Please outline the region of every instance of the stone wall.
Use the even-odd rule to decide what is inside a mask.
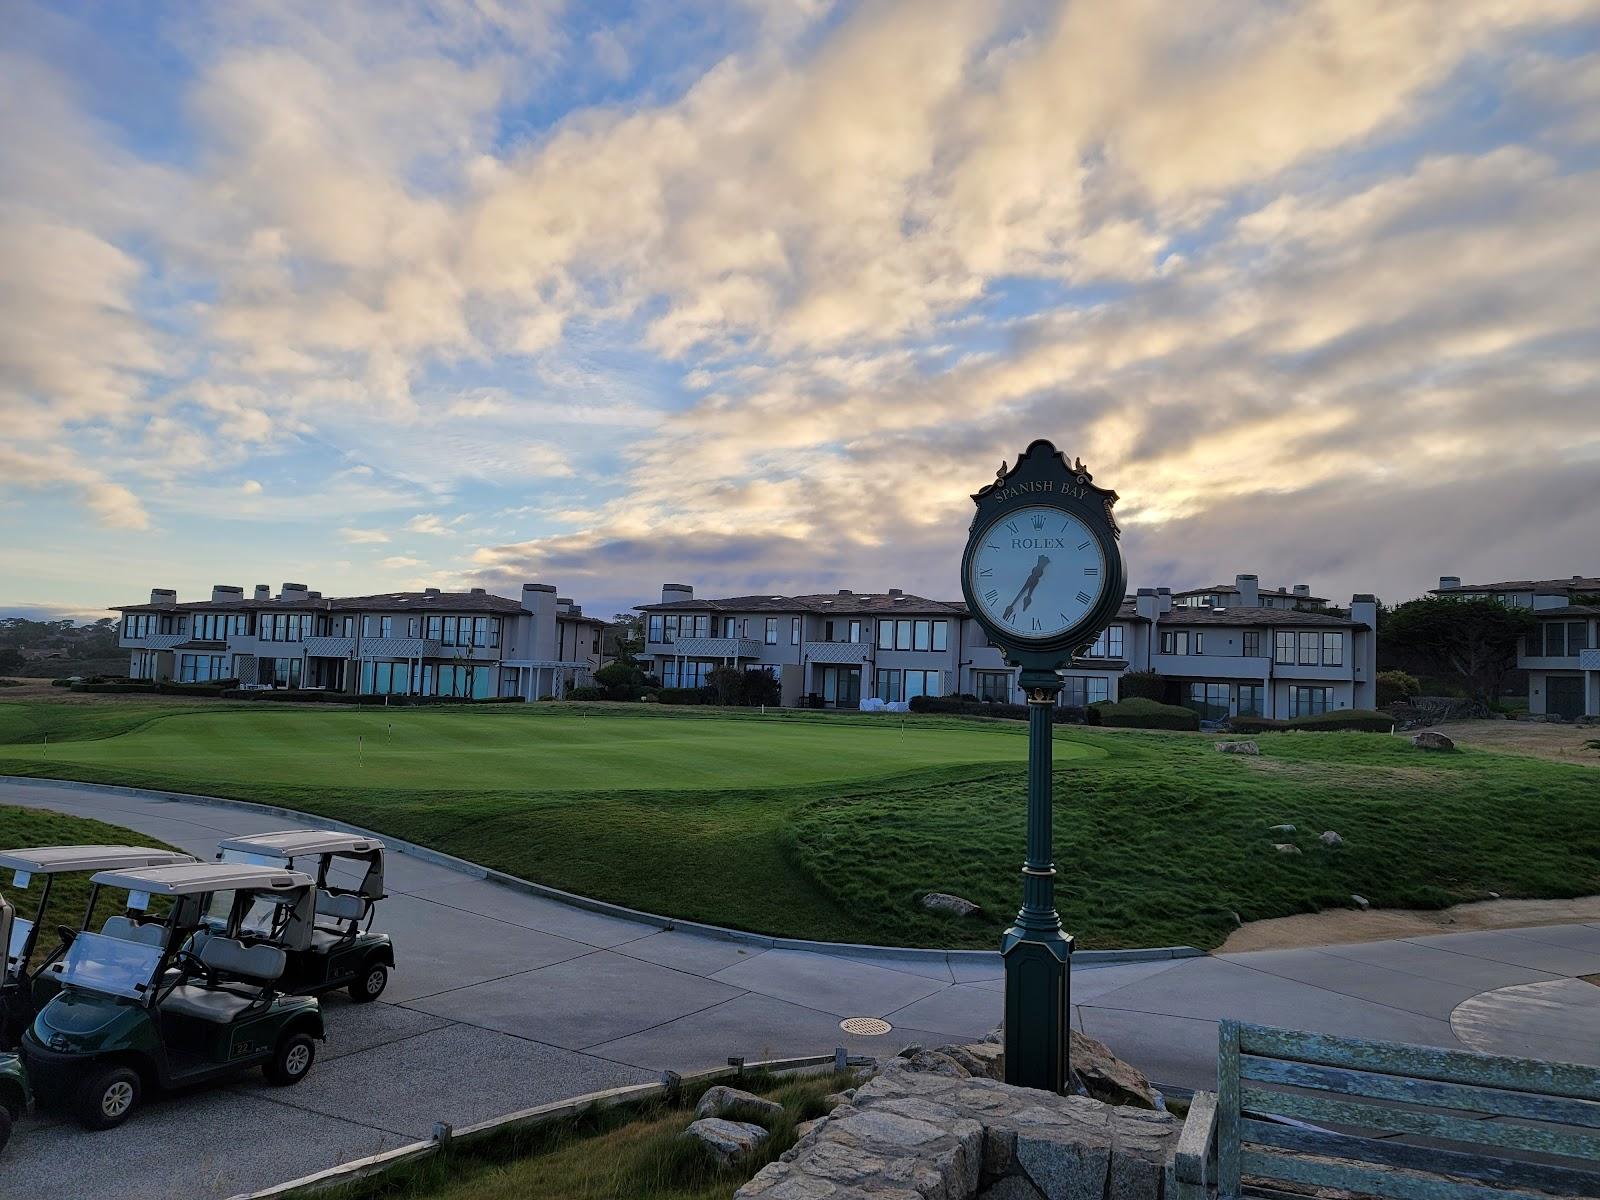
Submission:
[[[992,1043],[947,1047],[891,1060],[794,1146],[735,1193],[740,1200],[1161,1200],[1164,1164],[1180,1124],[1165,1112],[1109,1105],[1085,1096],[1066,1096],[1010,1086],[990,1076],[1000,1072],[1000,1048]]]

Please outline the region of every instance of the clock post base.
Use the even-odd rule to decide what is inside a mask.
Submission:
[[[1067,1087],[1069,1065],[1067,1020],[1070,1009],[1070,958],[1074,942],[1058,930],[1051,934],[1012,927],[1003,935],[1002,952],[1005,968],[1004,1022],[1005,1083],[1060,1093]]]

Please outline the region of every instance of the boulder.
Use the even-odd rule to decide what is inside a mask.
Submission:
[[[849,1102],[854,1098],[855,1088],[848,1088],[838,1092],[829,1094],[824,1098],[824,1102],[830,1109]]]
[[[1339,847],[1343,845],[1343,838],[1335,831],[1327,830],[1320,835],[1319,840],[1322,844],[1328,847],[1333,848]]]
[[[1085,1092],[1091,1097],[1106,1104],[1131,1106],[1154,1110],[1159,1107],[1154,1090],[1145,1076],[1135,1068],[1115,1056],[1106,1045],[1071,1028],[1069,1042],[1070,1068]]]
[[[1351,902],[1362,911],[1366,911],[1370,909],[1370,901],[1366,898],[1358,894],[1352,894],[1350,897]]]
[[[1260,752],[1257,743],[1253,741],[1218,741],[1215,745],[1215,750],[1219,753],[1258,756]]]
[[[1414,747],[1421,749],[1433,751],[1451,751],[1456,748],[1453,740],[1446,735],[1432,730],[1425,730],[1414,735],[1411,740]]]
[[[959,896],[938,892],[929,892],[922,897],[920,905],[929,911],[961,917],[974,916],[982,910],[980,906]]]
[[[1302,853],[1297,845],[1290,843],[1275,843],[1273,847],[1279,854],[1296,855]]]
[[[724,1165],[731,1165],[759,1148],[769,1136],[768,1131],[761,1126],[745,1122],[732,1121],[717,1117],[709,1117],[693,1121],[681,1136],[699,1143],[709,1155]]]
[[[780,1117],[784,1110],[781,1104],[744,1091],[723,1085],[717,1085],[707,1090],[696,1105],[694,1112],[695,1118],[720,1117],[739,1120],[759,1122]]]
[[[1289,835],[1296,833],[1296,826],[1288,823],[1271,826],[1267,832],[1274,834]]]

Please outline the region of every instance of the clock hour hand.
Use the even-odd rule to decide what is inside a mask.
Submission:
[[[1003,612],[1002,619],[1010,622],[1019,602],[1024,610],[1031,606],[1032,595],[1040,580],[1049,560],[1046,556],[1040,555],[1038,561],[1014,599]]]

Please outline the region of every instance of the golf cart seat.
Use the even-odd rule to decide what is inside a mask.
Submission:
[[[232,938],[213,936],[206,940],[198,955],[205,965],[222,974],[255,981],[257,986],[212,987],[201,984],[179,984],[160,1002],[160,1009],[165,1014],[179,1015],[222,1024],[230,1023],[242,1012],[259,1001],[267,985],[278,980],[286,967],[287,957],[282,948],[266,945],[247,946]]]
[[[315,913],[318,918],[331,918],[332,926],[320,924],[312,928],[311,947],[314,951],[325,952],[351,938],[357,931],[359,922],[366,912],[369,902],[361,896],[353,893],[336,893],[320,887],[316,892]]]
[[[163,944],[164,928],[157,924],[141,924],[125,916],[110,916],[104,924],[101,933],[106,936],[157,947]]]

